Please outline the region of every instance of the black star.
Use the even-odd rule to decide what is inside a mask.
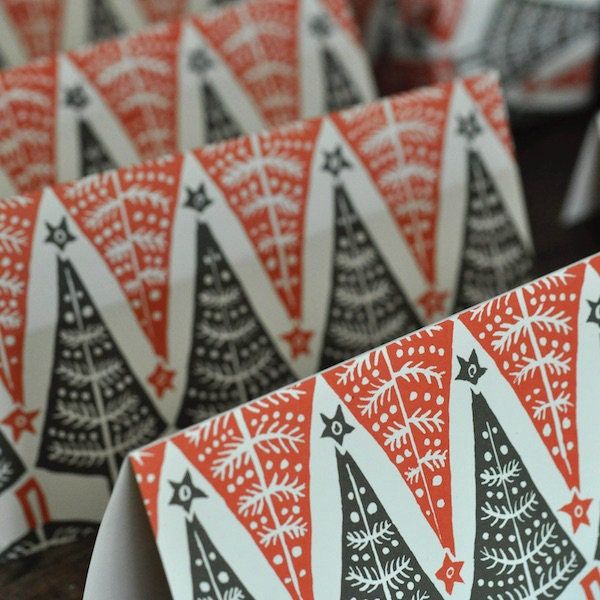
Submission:
[[[186,199],[184,206],[191,208],[201,213],[209,206],[213,203],[212,199],[207,196],[205,183],[200,183],[196,189],[191,188],[186,186]]]
[[[345,435],[351,433],[355,428],[347,423],[344,418],[342,407],[338,405],[335,415],[331,418],[321,413],[321,417],[325,425],[325,429],[324,429],[321,437],[328,437],[333,439],[342,446]]]
[[[460,365],[460,371],[455,380],[461,380],[476,385],[483,374],[487,371],[487,367],[481,367],[475,350],[473,350],[470,355],[468,360],[465,359],[459,356],[457,357]]]
[[[600,328],[600,297],[597,302],[595,302],[588,300],[587,302],[590,308],[590,313],[587,319],[587,322],[592,323],[596,323]]]
[[[189,53],[188,58],[188,66],[190,70],[199,74],[205,73],[212,68],[214,62],[205,48],[199,48]]]
[[[64,250],[67,245],[77,239],[69,230],[66,218],[64,216],[57,226],[52,225],[48,222],[45,223],[48,231],[45,242],[55,244],[61,251]]]
[[[458,118],[458,134],[465,137],[469,142],[474,140],[482,131],[481,126],[480,126],[475,113],[471,113],[464,117],[460,116]]]
[[[315,16],[311,19],[309,24],[309,28],[315,36],[320,37],[326,37],[330,34],[331,30],[329,19],[326,14],[320,14]]]
[[[78,109],[84,108],[89,102],[88,96],[84,89],[81,85],[76,85],[66,89],[65,96],[65,105]]]
[[[188,513],[194,499],[207,497],[205,493],[194,485],[191,478],[190,472],[187,470],[183,478],[180,482],[169,481],[169,482],[173,489],[173,494],[168,504],[180,506]]]
[[[331,173],[334,177],[338,176],[340,172],[346,168],[350,169],[351,165],[345,158],[342,153],[342,147],[339,146],[331,152],[324,151],[325,160],[322,166],[322,170]]]

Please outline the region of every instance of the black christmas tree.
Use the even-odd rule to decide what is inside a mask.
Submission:
[[[334,151],[325,153],[323,169],[334,177],[335,231],[332,283],[332,288],[321,359],[321,370],[341,361],[420,328],[420,323],[400,287],[353,207],[345,187],[340,178],[340,172],[351,167],[339,146]]]
[[[214,85],[210,80],[209,74],[214,64],[206,49],[199,48],[190,53],[188,64],[191,71],[197,74],[200,80],[200,90],[205,132],[204,142],[209,144],[241,136],[243,131],[226,107],[224,102]]]
[[[342,407],[338,406],[335,414],[331,417],[321,414],[325,427],[321,437],[333,439],[337,443],[336,455],[340,489],[342,522],[342,546],[341,599],[360,598],[364,600],[378,600],[384,598],[404,598],[441,600],[441,596],[416,559],[368,481],[350,454],[340,449],[346,436],[355,428],[345,421]]]
[[[115,481],[120,464],[130,451],[154,439],[165,429],[166,425],[130,367],[69,259],[58,255],[58,322],[55,335],[54,356],[46,416],[37,465],[51,470],[87,474],[99,474],[107,477],[111,488]],[[61,251],[74,239],[64,218],[56,227],[47,223],[48,233],[46,241],[55,244]]]
[[[125,28],[118,18],[114,11],[110,6],[110,0],[89,0],[89,10],[88,35],[87,40],[91,42],[117,37],[125,32]]]
[[[550,600],[559,597],[585,564],[583,557],[572,543],[533,481],[527,469],[482,395],[472,391],[475,452],[476,526],[474,554],[474,576],[471,598],[483,597],[542,598]]]
[[[328,15],[320,14],[311,19],[310,28],[314,36],[320,40],[320,58],[324,88],[324,112],[335,112],[360,103],[364,101],[362,94],[358,91],[357,86],[343,62],[331,45],[327,41],[331,34],[331,26]]]
[[[468,143],[468,179],[466,211],[461,262],[455,306],[455,312],[472,306],[519,285],[530,278],[532,266],[532,254],[521,238],[498,188],[478,151],[472,147],[472,142],[481,132],[481,128],[474,113],[464,117],[459,117],[459,133],[465,137]]]
[[[541,64],[552,58],[560,57],[562,53],[580,43],[585,36],[591,36],[596,40],[600,13],[597,4],[593,6],[567,2],[558,3],[553,0],[500,0],[491,14],[489,27],[482,39],[481,55],[485,64],[499,71],[502,78],[508,82],[520,79],[538,70]]]
[[[25,468],[22,461],[9,441],[0,430],[0,493],[6,490],[18,480],[25,471]]]
[[[93,127],[83,114],[85,108],[89,103],[89,99],[83,87],[79,85],[67,89],[65,97],[65,104],[77,112],[77,127],[79,147],[79,161],[80,167],[79,176],[82,177],[107,170],[115,169],[117,166],[102,143],[99,139]]]
[[[243,585],[233,570],[215,546],[192,509],[194,499],[207,497],[204,493],[194,485],[190,472],[186,471],[181,481],[177,482],[170,481],[173,493],[169,504],[182,508],[186,514],[186,527],[189,553],[193,598],[231,600],[252,600],[252,597]]]
[[[197,255],[198,259],[196,278],[193,336],[188,365],[188,376],[182,405],[177,422],[178,427],[184,427],[227,409],[272,391],[296,379],[266,331],[206,222],[199,219],[197,227]],[[188,189],[186,205],[201,214],[211,203],[203,183],[196,189]]]

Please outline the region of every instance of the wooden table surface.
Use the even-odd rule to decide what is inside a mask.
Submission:
[[[600,250],[600,218],[594,218],[570,230],[564,229],[558,219],[562,203],[582,139],[593,113],[589,111],[582,114],[563,116],[519,130],[515,135],[518,159],[522,172],[533,236],[537,254],[536,275],[543,274]],[[70,545],[53,549],[41,555],[0,567],[0,600],[77,600],[81,598],[87,569],[92,549],[92,540],[85,540]]]

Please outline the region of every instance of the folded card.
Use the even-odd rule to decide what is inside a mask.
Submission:
[[[356,28],[344,0],[248,0],[229,8],[211,10],[203,15],[159,25],[137,34],[0,72],[0,195],[26,192],[112,168],[131,165],[145,160],[340,109],[375,98],[370,66],[357,37]]]
[[[531,245],[516,164],[495,76],[488,75],[420,90],[320,118],[115,171],[0,201],[0,438],[0,550],[6,559],[77,535],[100,517],[127,452],[156,438],[170,427],[189,425],[418,328],[423,323],[483,300],[526,279],[531,262]]]
[[[600,0],[400,0],[396,2],[355,0],[357,14],[373,57],[378,66],[377,71],[382,91],[388,92],[446,80],[457,75],[466,75],[482,69],[494,68],[500,72],[508,103],[514,110],[543,112],[574,109],[590,102],[593,93],[600,38]]]
[[[600,254],[428,327],[134,452],[123,469],[96,544],[86,588],[85,600],[122,596],[129,598],[169,598],[161,566],[173,598],[349,599],[354,598],[468,599],[593,599],[600,590],[598,562],[599,430],[598,389],[600,305]],[[151,589],[140,573],[152,573]]]
[[[600,207],[600,116],[596,115],[590,124],[579,154],[564,203],[561,217],[563,222],[568,226],[575,225],[585,220],[597,212]]]
[[[0,0],[0,66],[18,65],[40,57],[51,55],[62,49],[70,49],[140,29],[149,23],[176,19],[188,12],[200,12],[212,3],[208,0],[136,0],[125,2],[113,0],[45,0],[41,2],[34,0]]]

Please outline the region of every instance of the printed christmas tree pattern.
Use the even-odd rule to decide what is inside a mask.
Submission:
[[[340,599],[359,598],[366,600],[373,600],[403,598],[414,598],[432,600],[441,600],[441,596],[421,567],[364,475],[350,454],[336,447],[336,454],[341,500],[342,526],[342,566]],[[345,421],[343,410],[339,407],[333,417],[321,414],[325,427],[321,437],[333,439],[339,447],[343,447],[344,437],[355,429]]]
[[[188,0],[170,0],[166,2],[163,0],[136,0],[149,22],[159,22],[173,20],[183,16],[186,12]]]
[[[96,248],[119,283],[139,324],[159,359],[159,364],[149,380],[160,397],[172,386],[173,373],[163,365],[168,361],[167,328],[169,289],[169,271],[172,229],[183,158],[170,156],[121,171],[112,171],[87,177],[77,182],[55,188],[55,192],[74,220]]]
[[[30,58],[35,58],[53,55],[60,50],[60,44],[62,32],[62,24],[64,0],[2,0],[2,7],[9,18],[11,27],[15,29],[25,48]]]
[[[500,0],[491,15],[488,29],[483,38],[484,42],[481,47],[484,63],[498,70],[503,80],[510,82],[525,78],[550,59],[559,56],[587,36],[596,37],[600,11],[597,6],[539,0]]]
[[[458,133],[467,140],[468,174],[467,202],[462,254],[457,290],[453,312],[457,312],[486,300],[507,290],[518,286],[530,278],[533,263],[531,251],[524,244],[510,214],[507,209],[499,189],[492,177],[480,153],[474,146],[473,141],[483,132],[474,112],[467,115],[458,117]]]
[[[333,121],[355,150],[377,187],[430,288],[419,301],[428,319],[445,310],[446,293],[435,289],[435,245],[440,197],[440,176],[445,127],[449,103],[453,87],[448,84],[414,92],[367,106],[348,110],[332,116]]]
[[[244,228],[267,275],[294,325],[292,330],[282,336],[290,346],[292,358],[310,353],[309,343],[314,333],[302,329],[303,266],[304,230],[307,194],[313,150],[319,129],[319,121],[308,121],[281,128],[268,134],[254,135],[197,150],[195,154],[213,180],[221,189],[226,200]]]
[[[211,81],[209,75],[214,63],[206,48],[198,48],[189,54],[188,66],[191,71],[197,74],[200,80],[200,88],[201,104],[203,108],[203,114],[205,137],[205,143],[210,144],[242,135],[242,130],[228,108],[226,106],[223,99]]]
[[[212,598],[222,600],[249,600],[253,599],[228,563],[217,549],[204,528],[192,510],[195,499],[207,496],[193,484],[190,472],[187,470],[181,481],[177,482],[173,481],[169,482],[173,490],[173,494],[169,504],[179,507],[186,512],[186,527],[189,551],[193,598]]]
[[[459,318],[488,353],[512,387],[569,488],[573,491],[573,500],[562,508],[570,515],[575,532],[581,524],[590,524],[587,516],[588,500],[579,498],[580,481],[577,418],[576,363],[578,343],[577,319],[585,269],[585,265],[580,264],[534,282],[501,297],[494,299],[463,314]]]
[[[332,289],[321,357],[321,370],[419,328],[420,324],[405,296],[378,250],[366,228],[356,213],[340,176],[341,171],[352,168],[342,153],[343,149],[339,146],[332,151],[325,151],[322,169],[334,177],[335,234],[333,264]]]
[[[526,467],[482,395],[472,392],[475,447],[476,529],[474,558],[475,564],[471,597],[508,598],[558,598],[586,563],[584,559],[566,534],[533,481]]]
[[[313,397],[315,381],[311,378],[287,389],[277,392],[185,431],[173,441],[223,499],[261,551],[294,600],[309,600],[313,598],[311,563],[311,527],[309,470],[310,458],[309,443]]]
[[[14,484],[25,472],[25,466],[10,442],[0,429],[0,493],[2,493]]]
[[[44,59],[22,67],[7,70],[0,73],[0,166],[11,182],[18,194],[37,190],[56,181],[54,141],[55,137],[56,81],[57,64],[55,59]]]
[[[207,224],[199,219],[197,230],[197,261],[193,338],[189,356],[188,375],[183,401],[177,421],[177,427],[182,428],[267,393],[294,381],[294,376],[273,343]],[[189,189],[186,206],[193,208],[200,214],[211,202],[206,195],[204,183],[197,190]]]
[[[229,599],[252,600],[253,596],[248,592],[231,568],[217,550],[195,515],[187,522],[187,531],[192,571],[192,582],[194,593],[201,593],[201,597]]]
[[[420,29],[441,42],[449,40],[452,36],[459,21],[464,8],[464,0],[410,0],[412,1],[402,3],[402,18],[413,27]]]
[[[94,42],[115,37],[121,35],[126,31],[125,27],[120,21],[116,13],[110,5],[108,0],[89,0],[89,5],[88,28],[87,40]]]
[[[436,574],[450,594],[454,584],[461,581],[460,568],[463,563],[452,559],[454,552],[454,538],[452,520],[451,474],[449,459],[449,405],[453,323],[447,321],[441,324],[390,343],[323,373],[324,378],[355,418],[374,438],[395,466],[413,494],[425,518],[447,552],[443,567]]]
[[[69,58],[86,76],[128,133],[142,160],[151,159],[178,151],[176,136],[177,126],[176,88],[178,43],[180,34],[180,23],[174,22],[155,26],[146,33],[115,39],[90,48],[69,53]]]
[[[250,0],[226,10],[206,13],[202,18],[193,21],[212,47],[233,72],[243,88],[254,101],[266,124],[271,127],[292,122],[300,118],[298,35],[300,5],[294,0]]]
[[[14,403],[23,404],[23,360],[26,320],[27,296],[31,258],[32,241],[41,195],[39,193],[33,196],[16,196],[0,199],[0,261],[2,265],[2,272],[0,276],[0,379]]]
[[[0,564],[28,557],[53,547],[74,542],[82,538],[95,535],[98,527],[96,523],[85,521],[53,521],[50,516],[44,492],[36,479],[30,478],[16,490],[15,494],[22,508],[29,531],[23,536],[0,552]]]
[[[89,102],[89,98],[86,92],[82,86],[78,85],[67,89],[65,95],[65,105],[75,111],[78,115],[77,123],[79,143],[80,171],[78,176],[83,177],[104,171],[113,169],[117,167],[104,145],[99,139],[92,124],[86,119],[83,113],[85,108]]]
[[[120,465],[128,452],[153,440],[165,429],[166,425],[141,386],[103,320],[87,290],[69,260],[58,255],[58,285],[59,305],[51,383],[48,395],[48,404],[37,463],[41,467],[54,471],[104,475],[112,488]],[[74,239],[64,219],[56,226],[49,224],[47,241],[57,246],[61,252]]]
[[[325,13],[314,16],[310,23],[310,29],[314,37],[320,40],[320,58],[322,74],[324,85],[324,112],[329,113],[341,110],[362,102],[363,98],[344,63],[332,47],[327,43],[327,39],[331,34],[331,22]]]
[[[466,78],[462,80],[462,84],[473,99],[487,122],[502,142],[510,155],[514,155],[515,150],[512,138],[506,106],[504,100],[499,84],[498,75],[494,72],[489,72],[478,76]]]

